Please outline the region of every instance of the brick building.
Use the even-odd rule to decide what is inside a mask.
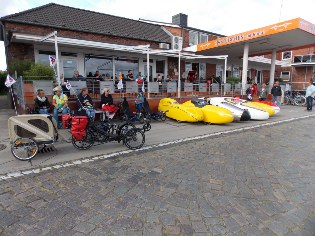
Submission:
[[[54,41],[39,41],[42,37],[57,30],[58,38],[60,73],[66,78],[72,78],[73,70],[78,69],[80,74],[87,76],[90,71],[93,75],[97,69],[106,77],[112,78],[119,73],[126,75],[129,69],[136,75],[140,72],[147,74],[147,61],[145,52],[135,49],[140,45],[150,45],[151,49],[159,49],[159,53],[150,53],[149,65],[151,82],[160,74],[165,80],[167,77],[178,78],[178,59],[176,54],[163,53],[181,48],[186,49],[198,44],[223,37],[222,35],[188,26],[188,16],[181,13],[172,17],[172,23],[164,23],[145,20],[134,20],[51,3],[22,12],[0,18],[1,26],[0,40],[5,41],[6,57],[8,66],[14,60],[31,60],[37,63],[49,64],[48,55],[55,55]],[[275,78],[281,78],[286,82],[304,82],[314,73],[313,56],[307,56],[314,53],[314,47],[286,52],[277,53],[277,65],[281,65],[282,61],[290,61],[289,67],[276,67]],[[224,70],[226,70],[226,76],[240,77],[242,68],[242,58],[229,59],[226,68],[222,60],[205,58],[189,59],[184,58],[181,62],[181,72],[196,71],[197,77],[197,82],[204,82],[213,75],[224,77]],[[270,64],[253,59],[249,60],[247,77],[258,83],[268,82]],[[229,56],[229,50],[224,53]],[[133,47],[130,51],[128,47]]]

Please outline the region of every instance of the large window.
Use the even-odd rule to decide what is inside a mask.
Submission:
[[[198,32],[192,31],[190,31],[189,34],[189,46],[197,45],[198,43]]]
[[[283,81],[289,81],[290,79],[290,71],[282,71],[281,73],[281,77]]]
[[[133,59],[117,58],[115,61],[115,70],[117,75],[120,73],[122,73],[123,77],[126,77],[128,73],[128,72],[130,69],[133,73],[133,75],[138,75],[138,60]]]
[[[67,79],[71,79],[73,77],[74,71],[78,69],[77,64],[77,60],[75,59],[68,59],[64,58],[62,62],[63,70],[64,74],[64,78]]]
[[[86,75],[84,76],[86,76],[91,72],[93,76],[97,70],[99,71],[101,75],[105,75],[107,77],[112,77],[113,75],[113,62],[111,57],[97,56],[86,55],[85,58],[85,69]]]
[[[200,43],[203,43],[208,41],[208,35],[206,34],[200,34]]]
[[[40,64],[46,65],[50,65],[49,60],[49,55],[56,57],[55,56],[55,52],[51,51],[43,51],[39,50],[37,58],[37,63]]]

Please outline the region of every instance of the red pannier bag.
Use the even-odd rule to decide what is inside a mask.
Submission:
[[[88,117],[86,116],[74,116],[72,119],[71,133],[73,138],[78,141],[80,141],[84,139],[86,135],[86,129],[88,122]]]
[[[103,104],[102,107],[103,112],[104,111],[108,111],[110,113],[114,113],[118,111],[116,110],[120,109],[116,106],[115,105],[111,105]]]
[[[63,128],[70,128],[70,124],[72,116],[71,118],[71,116],[67,114],[63,114],[62,117],[62,124]]]

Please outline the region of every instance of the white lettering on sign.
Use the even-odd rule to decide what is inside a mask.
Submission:
[[[228,37],[215,41],[215,45],[217,46],[222,44],[236,42],[241,41],[246,39],[250,39],[256,37],[261,36],[265,34],[265,30],[260,30],[262,31],[258,31],[246,34],[242,34],[234,36]]]
[[[287,22],[289,23],[283,23],[285,24],[277,25],[270,28],[276,31],[278,30],[281,31],[287,28],[287,26],[293,24],[291,23]]]

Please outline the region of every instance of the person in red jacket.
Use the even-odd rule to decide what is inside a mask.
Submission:
[[[253,94],[251,95],[257,95],[258,93],[258,86],[256,82],[253,86]]]

